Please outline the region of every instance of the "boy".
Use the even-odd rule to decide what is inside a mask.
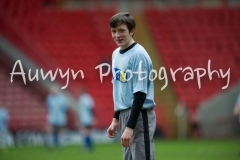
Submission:
[[[110,138],[114,138],[117,133],[116,131],[120,122],[121,132],[121,143],[123,147],[123,154],[124,160],[154,160],[154,146],[153,137],[156,126],[156,120],[155,113],[153,109],[155,107],[153,86],[153,82],[148,75],[152,69],[152,63],[150,58],[145,49],[134,41],[133,37],[136,25],[132,16],[126,12],[120,12],[112,17],[110,20],[110,26],[113,39],[119,47],[114,51],[112,56],[113,88],[114,112],[114,116],[112,122],[107,130],[108,136]]]
[[[91,136],[91,132],[94,124],[94,116],[93,112],[94,108],[94,101],[92,97],[87,91],[86,87],[82,87],[80,90],[80,94],[78,100],[78,114],[80,125],[80,132],[81,130],[84,136],[84,148],[83,146],[84,151],[85,151],[89,152],[93,150],[93,144]]]
[[[50,149],[54,149],[52,148],[56,145],[61,148],[62,146],[61,136],[60,136],[63,131],[64,128],[67,124],[67,118],[68,102],[67,98],[61,93],[60,92],[58,87],[54,85],[50,88],[50,92],[47,97],[46,102],[48,109],[47,122],[48,120],[47,133],[48,131],[47,138],[47,147]]]

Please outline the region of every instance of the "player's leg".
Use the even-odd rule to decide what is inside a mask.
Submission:
[[[132,154],[131,147],[127,148],[126,147],[122,147],[123,155],[123,159],[126,160],[133,160]]]
[[[53,126],[53,139],[55,146],[59,146],[59,127],[55,126]]]
[[[64,139],[65,126],[58,126],[56,132],[56,139],[57,137],[56,142],[59,148],[63,148],[64,146],[64,142],[65,144]]]
[[[155,131],[156,123],[155,113],[154,111],[150,109],[151,110],[142,110],[139,116],[136,127],[134,131],[133,139],[133,143],[131,147],[132,157],[133,155],[133,160],[154,160],[154,145],[153,136]]]
[[[155,158],[155,150],[154,143],[154,139],[153,139],[156,128],[156,118],[155,111],[152,109],[148,110],[147,109],[148,122],[149,126],[149,130],[150,146],[150,154],[151,160],[154,160]]]
[[[53,134],[53,126],[50,124],[49,123],[46,127],[46,134],[47,132],[46,139],[46,144],[48,149],[53,149],[54,145]]]
[[[132,139],[132,146],[128,148],[123,147],[123,154],[124,160],[154,160],[154,143],[153,138],[156,126],[156,118],[154,110],[150,109],[148,110],[142,110],[138,118],[136,126],[134,130],[133,136]],[[121,133],[123,134],[124,131],[131,112],[131,108],[127,110],[121,111],[120,116]]]
[[[127,122],[129,118],[131,111],[131,109],[126,109],[128,110],[124,110],[120,112],[119,120],[120,120],[121,135],[122,135],[126,127]],[[122,147],[123,157],[124,160],[133,160],[132,155],[131,147],[127,148],[126,147]]]
[[[85,126],[87,127],[84,127],[84,134],[85,148],[87,151],[92,151],[93,147],[93,143],[91,137],[91,128],[93,127],[89,126]]]

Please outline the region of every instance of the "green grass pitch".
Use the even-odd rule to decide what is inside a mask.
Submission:
[[[158,160],[240,160],[240,139],[236,140],[201,140],[197,141],[189,140],[184,141],[164,140],[155,140],[155,159]],[[122,153],[120,143],[114,143],[110,144],[96,144],[94,151],[90,153],[86,153],[82,151],[80,146],[67,146],[62,149],[55,149],[50,151],[43,147],[32,147],[4,149],[0,149],[0,160],[81,160],[122,160]]]

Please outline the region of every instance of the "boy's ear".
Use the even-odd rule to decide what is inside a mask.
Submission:
[[[133,36],[135,32],[135,29],[132,29],[130,33],[131,36]]]

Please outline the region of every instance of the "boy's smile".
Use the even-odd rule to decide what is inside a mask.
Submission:
[[[122,24],[120,25],[115,28],[111,28],[112,37],[116,43],[121,49],[122,50],[123,50],[130,46],[134,41],[132,37],[132,36],[134,32],[134,31],[133,29],[130,33],[129,31],[126,25],[127,24]]]

